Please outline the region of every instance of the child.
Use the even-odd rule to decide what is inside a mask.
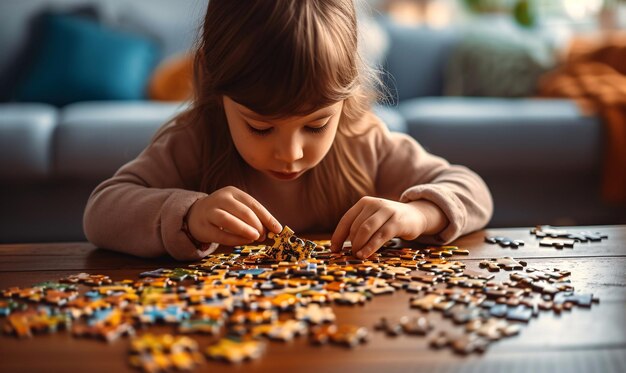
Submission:
[[[357,27],[353,0],[298,0],[254,1],[210,0],[194,64],[194,96],[190,108],[161,129],[149,146],[135,159],[97,187],[89,198],[84,217],[85,234],[96,245],[141,256],[155,256],[167,253],[179,260],[196,260],[213,251],[218,244],[239,245],[264,240],[268,231],[279,233],[284,222],[297,232],[332,232],[332,248],[336,251],[347,238],[352,241],[354,255],[365,259],[391,237],[442,244],[484,226],[492,214],[492,201],[487,187],[478,176],[466,168],[449,164],[443,159],[430,154],[409,136],[389,132],[381,121],[368,110],[374,98],[375,75],[362,64],[357,51]]]

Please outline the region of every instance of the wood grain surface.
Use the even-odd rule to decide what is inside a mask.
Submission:
[[[468,268],[477,269],[481,259],[508,256],[527,261],[529,266],[541,269],[557,268],[572,271],[571,280],[577,291],[590,292],[600,297],[600,302],[589,309],[576,308],[559,316],[549,312],[543,312],[523,327],[519,335],[494,343],[483,355],[459,356],[446,349],[438,351],[428,347],[429,337],[398,336],[388,337],[373,328],[381,316],[417,315],[421,312],[409,307],[410,294],[404,291],[378,296],[364,306],[333,306],[339,324],[348,323],[366,326],[370,333],[369,343],[351,350],[336,346],[313,346],[303,337],[288,343],[270,342],[268,350],[260,359],[238,365],[206,361],[196,371],[227,372],[321,372],[349,371],[362,372],[423,372],[444,371],[477,372],[626,372],[626,226],[595,226],[591,227],[564,227],[573,231],[590,230],[608,234],[609,238],[598,243],[577,243],[574,248],[560,249],[541,247],[529,228],[487,229],[461,238],[453,244],[471,251],[470,255],[453,258],[465,262]],[[30,244],[0,245],[0,289],[16,286],[27,286],[81,272],[109,275],[113,280],[134,279],[143,271],[162,267],[171,268],[187,265],[168,258],[144,259],[97,248],[88,243],[56,243],[52,244]],[[96,340],[75,338],[64,331],[53,335],[38,335],[31,339],[20,340],[8,335],[0,335],[0,372],[120,372],[135,371],[128,364],[129,340],[122,338],[110,344]],[[525,240],[526,245],[518,249],[503,248],[485,243],[483,238],[496,235]],[[453,328],[452,324],[435,311],[428,315],[440,328]],[[193,335],[203,349],[215,341],[215,337]],[[173,332],[167,325],[150,328],[152,332]],[[502,271],[497,274],[496,280],[507,280],[509,273]],[[306,238],[325,238],[318,235]],[[219,248],[225,253],[230,248]]]

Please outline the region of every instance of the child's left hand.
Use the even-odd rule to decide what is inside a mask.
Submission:
[[[408,240],[412,240],[420,236],[426,231],[428,224],[426,215],[420,207],[420,203],[430,203],[426,201],[416,201],[405,203],[379,198],[366,196],[362,198],[350,209],[344,215],[338,224],[331,240],[331,250],[336,251],[340,250],[344,241],[349,238],[352,244],[353,255],[360,258],[367,258],[391,238],[398,237]]]

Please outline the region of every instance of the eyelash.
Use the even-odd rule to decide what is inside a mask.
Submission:
[[[255,134],[259,136],[264,136],[268,135],[272,132],[273,128],[262,129],[258,129],[248,124],[248,129],[254,134]],[[320,134],[324,132],[327,128],[328,126],[326,123],[324,126],[320,127],[305,127],[306,130],[311,133],[316,134]]]

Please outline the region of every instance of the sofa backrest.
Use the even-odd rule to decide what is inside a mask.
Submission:
[[[416,97],[439,96],[443,94],[445,64],[454,46],[459,40],[458,30],[453,27],[448,27],[443,29],[426,26],[410,26],[398,24],[388,18],[381,17],[380,22],[385,28],[389,37],[389,48],[383,67],[385,73],[383,77],[384,82],[391,94],[392,103]]]
[[[29,40],[34,19],[44,11],[67,11],[81,7],[92,7],[102,23],[121,30],[137,33],[155,40],[160,47],[163,58],[188,50],[193,45],[206,10],[207,0],[201,0],[98,0],[1,0],[0,5],[0,62],[0,97],[3,97],[19,67],[15,65]]]

